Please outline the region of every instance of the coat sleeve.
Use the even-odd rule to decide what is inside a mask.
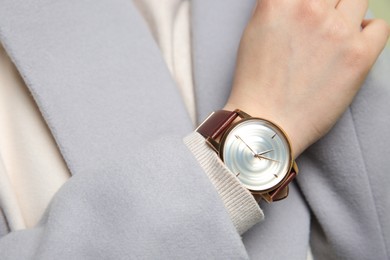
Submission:
[[[146,145],[127,155],[125,164],[120,167],[114,164],[104,169],[100,167],[88,170],[72,177],[55,196],[40,224],[32,229],[13,232],[0,240],[0,254],[2,259],[80,259],[91,258],[96,259],[121,258],[150,259],[195,259],[199,257],[207,259],[246,259],[246,253],[240,238],[227,213],[215,189],[181,139],[175,136],[167,136],[151,140]]]

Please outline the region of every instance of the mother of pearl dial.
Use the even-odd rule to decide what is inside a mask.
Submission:
[[[290,147],[283,132],[273,124],[265,120],[253,118],[242,121],[227,132],[223,138],[224,139],[222,149],[220,154],[226,166],[236,175],[243,185],[250,190],[255,191],[263,191],[271,188],[279,184],[287,174],[291,163],[291,154]]]

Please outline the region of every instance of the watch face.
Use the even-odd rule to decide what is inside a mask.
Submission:
[[[254,118],[250,118],[241,121],[226,132],[222,140],[220,155],[226,166],[233,172],[246,188],[253,191],[264,191],[274,187],[280,183],[286,176],[291,166],[291,149],[284,133],[272,123],[265,120]]]

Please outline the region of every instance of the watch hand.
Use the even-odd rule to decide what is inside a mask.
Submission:
[[[240,136],[236,135],[235,136],[235,137],[244,143],[249,149],[253,154],[255,157],[256,155],[256,154],[253,150]]]
[[[259,153],[258,153],[254,156],[259,155],[263,155],[270,152],[275,151],[271,149],[272,150],[267,150],[263,152]]]
[[[249,149],[253,154],[255,158],[256,157],[260,159],[264,159],[276,162],[280,163],[279,162],[279,161],[272,159],[268,157],[261,155],[267,153],[271,151],[274,151],[272,150],[266,151],[258,154],[254,152],[252,148],[239,136],[237,135],[235,135],[235,137],[244,143]]]
[[[254,156],[260,159],[264,159],[276,162],[280,163],[279,162],[279,161],[272,159],[268,157],[264,156],[260,154],[257,154]]]

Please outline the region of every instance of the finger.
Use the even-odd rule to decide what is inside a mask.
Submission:
[[[368,20],[369,19],[362,21],[362,34],[366,43],[366,46],[369,46],[369,55],[371,59],[369,62],[372,64],[374,63],[376,59],[384,48],[388,39],[390,35],[390,28],[388,24],[384,20],[380,19],[376,19]]]
[[[340,0],[336,7],[336,9],[343,13],[343,15],[345,15],[348,20],[354,24],[356,24],[357,28],[360,28],[361,23],[364,18],[368,8],[368,0]]]

